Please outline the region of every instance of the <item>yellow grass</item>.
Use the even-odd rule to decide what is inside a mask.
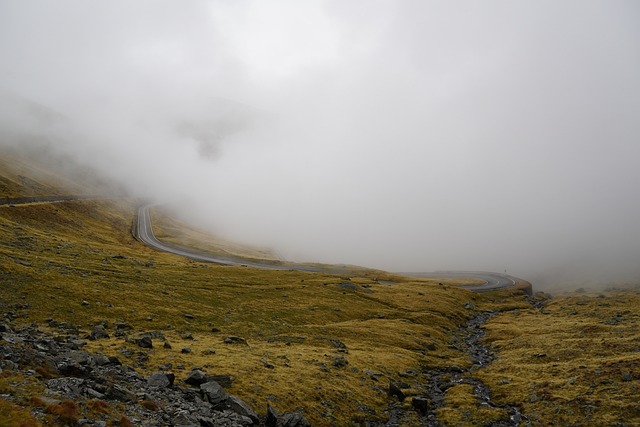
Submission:
[[[636,288],[612,289],[598,293],[576,293],[559,296],[550,301],[543,310],[525,309],[508,312],[494,318],[488,324],[488,342],[497,348],[498,360],[486,369],[478,371],[477,376],[491,386],[496,399],[505,403],[518,402],[536,423],[543,425],[552,420],[557,425],[640,425],[640,407],[637,400],[640,395],[640,294]]]

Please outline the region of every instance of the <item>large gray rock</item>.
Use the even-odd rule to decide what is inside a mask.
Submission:
[[[429,400],[427,397],[421,396],[414,396],[412,399],[412,407],[419,413],[423,415],[427,414],[427,413],[429,409]]]
[[[407,397],[398,385],[392,382],[390,382],[388,392],[389,396],[395,397],[399,400],[402,401]]]
[[[236,413],[240,415],[248,417],[255,424],[259,423],[259,418],[256,412],[247,404],[238,397],[233,395],[229,395],[227,401],[229,408]]]
[[[194,369],[185,380],[185,383],[197,387],[209,381],[206,374],[202,371],[198,369]]]
[[[97,353],[92,356],[94,366],[102,366],[110,364],[111,362],[110,358],[102,354]]]
[[[266,417],[265,424],[268,427],[276,427],[278,423],[279,414],[278,413],[270,404],[267,404],[267,413]]]
[[[113,384],[107,391],[106,396],[110,399],[116,400],[124,402],[134,402],[138,399],[136,393],[123,386],[117,384]]]
[[[46,381],[46,385],[48,389],[56,393],[64,396],[70,398],[78,398],[82,395],[82,391],[85,384],[85,380],[78,378],[61,377],[63,378],[58,378],[50,379]]]
[[[174,417],[172,421],[174,426],[179,427],[198,427],[201,425],[197,418],[189,413],[190,412],[186,411],[181,411]]]
[[[297,412],[293,412],[291,413],[287,413],[282,416],[280,420],[282,427],[310,427],[310,424],[301,413]]]
[[[86,337],[87,338],[91,340],[106,339],[110,338],[109,334],[107,333],[105,328],[104,325],[100,324],[93,327],[91,334]]]
[[[146,348],[151,348],[153,347],[152,340],[149,336],[144,336],[136,340],[136,342],[139,347]]]
[[[175,379],[175,375],[172,373],[154,372],[147,380],[147,385],[152,387],[165,388],[170,387],[173,383]]]
[[[212,404],[215,409],[219,408],[224,409],[227,404],[228,395],[227,394],[221,385],[214,381],[211,381],[200,385],[200,388],[203,394],[203,396],[208,402]]]

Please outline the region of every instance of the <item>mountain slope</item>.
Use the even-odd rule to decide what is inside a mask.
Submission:
[[[640,421],[636,402],[640,381],[637,346],[640,335],[636,288],[592,294],[572,294],[549,300],[529,299],[516,290],[477,294],[455,287],[456,279],[417,279],[357,269],[339,275],[231,267],[195,262],[147,247],[134,239],[131,233],[136,205],[129,199],[110,199],[0,206],[0,313],[3,317],[0,359],[0,425],[74,425],[81,418],[113,425],[178,422],[180,415],[171,406],[176,397],[197,399],[199,391],[185,382],[195,366],[224,382],[226,390],[240,398],[265,418],[267,404],[283,412],[296,410],[314,425],[385,425],[390,420],[398,425],[519,425],[546,425],[560,419],[566,425],[633,425]],[[113,394],[70,396],[50,385],[88,379],[56,365],[41,343],[52,342],[78,347],[72,357],[112,357],[135,370],[128,402],[117,401]],[[89,192],[107,187],[67,177],[67,168],[52,167],[14,150],[0,162],[1,197]],[[156,370],[175,374],[175,385],[169,392],[136,397]],[[187,236],[190,243],[198,241],[197,232],[165,217],[162,221],[164,233]],[[482,341],[482,322],[488,317],[488,338]],[[140,346],[146,336],[153,347]]]

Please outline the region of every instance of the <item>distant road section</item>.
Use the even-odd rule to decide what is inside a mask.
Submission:
[[[514,288],[521,289],[531,296],[532,292],[532,285],[528,282],[518,278],[506,274],[489,272],[467,271],[438,271],[434,272],[410,273],[402,273],[409,276],[438,279],[436,278],[472,278],[481,280],[486,283],[478,285],[463,285],[459,286],[478,292],[484,292],[501,289],[510,288]]]
[[[241,260],[241,261],[218,257],[200,252],[187,250],[168,245],[157,239],[153,232],[150,210],[153,204],[141,206],[138,211],[136,233],[138,238],[146,244],[159,250],[186,257],[194,260],[236,266],[245,266],[263,269],[278,270],[293,270],[309,272],[318,272],[333,273],[330,271],[324,270],[305,265],[277,265]],[[484,292],[501,289],[512,288],[521,289],[531,296],[532,288],[530,283],[506,274],[486,272],[470,272],[444,271],[442,272],[420,273],[399,273],[408,276],[424,278],[474,278],[482,280],[484,284],[478,285],[460,286],[476,292]],[[344,271],[335,271],[334,274],[342,274]]]

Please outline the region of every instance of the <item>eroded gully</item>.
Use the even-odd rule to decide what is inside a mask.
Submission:
[[[463,347],[468,354],[472,363],[470,367],[464,368],[456,366],[448,367],[441,367],[423,370],[422,375],[425,384],[421,389],[421,394],[414,397],[413,405],[420,415],[420,422],[426,426],[442,426],[436,416],[438,409],[443,408],[446,394],[451,387],[461,384],[467,384],[472,386],[479,405],[494,408],[500,408],[507,412],[508,416],[490,423],[486,427],[505,427],[518,426],[527,421],[518,406],[504,405],[493,402],[489,387],[481,381],[473,377],[474,372],[490,364],[494,358],[493,352],[481,342],[485,332],[482,326],[497,313],[493,312],[486,312],[474,315],[462,329],[457,347]],[[406,414],[401,404],[395,398],[389,409],[389,421],[382,425],[392,427],[403,425],[403,420]]]

